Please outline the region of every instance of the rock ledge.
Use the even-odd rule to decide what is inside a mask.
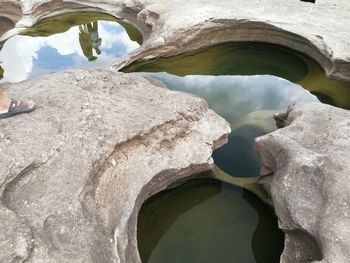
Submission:
[[[53,74],[10,86],[6,92],[15,98],[32,97],[40,106],[35,112],[0,121],[0,262],[139,262],[136,233],[138,211],[144,200],[165,188],[174,181],[198,172],[212,169],[212,151],[226,142],[230,129],[226,121],[207,108],[206,101],[192,95],[168,90],[158,82],[135,76],[103,70],[73,70]]]
[[[298,104],[289,108],[285,118],[286,127],[256,139],[256,147],[262,159],[262,165],[260,180],[271,195],[274,207],[279,220],[279,226],[285,233],[285,248],[280,261],[285,263],[308,262],[314,261],[321,262],[344,263],[350,259],[350,183],[350,163],[348,159],[350,155],[350,111],[344,110],[319,103],[307,103],[305,104]]]
[[[69,1],[55,0],[0,0],[0,15],[0,19],[5,28],[0,30],[0,36],[16,24],[16,27],[0,37],[1,41],[33,25],[38,21],[51,16],[69,12],[90,11],[106,13],[121,18],[137,27],[143,35],[144,43],[141,47],[120,60],[115,62],[113,68],[120,68],[138,60],[163,56],[170,56],[185,52],[193,51],[199,48],[232,41],[243,41],[264,42],[281,45],[305,53],[321,65],[328,76],[346,80],[350,80],[350,44],[348,40],[350,35],[350,6],[346,0],[317,0],[315,4],[295,0],[289,1],[269,0],[268,4],[260,0],[190,0],[179,0],[170,2],[149,0],[145,1],[126,0],[118,1],[109,0],[101,1],[93,0],[81,1],[73,0]]]

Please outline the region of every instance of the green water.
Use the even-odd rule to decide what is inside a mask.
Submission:
[[[160,79],[171,89],[193,93],[206,99],[210,107],[230,123],[232,130],[228,144],[216,151],[213,156],[216,164],[232,176],[245,177],[254,177],[258,175],[260,161],[252,146],[254,138],[277,129],[272,117],[275,112],[284,111],[289,104],[304,101],[320,101],[344,108],[350,108],[350,87],[348,83],[326,78],[318,65],[300,53],[271,45],[247,43],[236,43],[207,48],[194,53],[139,62],[131,65],[124,70]],[[278,229],[276,219],[269,207],[246,190],[221,182],[208,179],[194,179],[171,190],[163,191],[147,200],[143,205],[138,218],[138,241],[140,254],[143,262],[255,262],[268,263],[279,262],[279,256],[283,248],[283,235]],[[32,28],[0,44],[0,77],[4,77],[3,82],[17,82],[51,72],[74,67],[104,67],[109,65],[115,57],[124,55],[142,43],[142,36],[136,29],[127,24],[108,15],[92,13],[72,13],[41,21]],[[86,44],[81,37],[80,24],[96,28],[102,43],[95,43],[100,50],[100,55],[95,48],[86,53]],[[231,182],[232,177],[220,174],[216,179]],[[251,183],[248,188],[253,190],[256,186]]]
[[[301,87],[283,79],[268,75],[244,76],[216,76],[194,75],[181,77],[165,73],[142,73],[142,75],[153,77],[163,81],[170,89],[178,90],[193,93],[205,99],[208,103],[210,108],[223,117],[230,123],[232,131],[229,137],[228,143],[216,151],[213,156],[216,164],[222,169],[233,176],[242,177],[253,177],[258,176],[260,165],[260,161],[256,153],[253,148],[253,142],[254,138],[275,130],[276,126],[273,118],[273,114],[281,111],[285,111],[288,105],[298,102],[305,101],[318,101],[317,98]]]
[[[123,69],[126,72],[165,72],[179,76],[192,75],[262,75],[267,74],[280,77],[302,86],[307,90],[318,95],[320,100],[342,108],[350,109],[350,83],[333,79],[327,78],[319,65],[301,53],[288,49],[279,46],[259,43],[230,43],[202,49],[194,53],[189,53],[177,56],[154,59],[134,63]]]
[[[253,148],[253,142],[255,138],[277,129],[273,117],[274,113],[285,111],[288,106],[298,102],[319,101],[345,108],[350,108],[350,83],[327,78],[316,63],[300,53],[277,46],[258,43],[231,43],[203,49],[198,52],[137,62],[124,69],[125,72],[135,72],[161,80],[171,89],[193,93],[205,99],[210,107],[230,123],[232,130],[228,143],[213,154],[214,161],[221,169],[235,177],[254,177],[259,174],[260,160]],[[279,256],[283,248],[283,235],[278,229],[276,220],[268,207],[250,193],[228,184],[205,180],[190,182],[175,189],[162,192],[146,201],[139,215],[139,223],[138,238],[140,254],[143,262],[259,262],[266,263],[279,262]]]
[[[229,262],[240,262],[244,263],[257,262],[266,263],[279,262],[279,257],[283,248],[283,236],[277,228],[276,219],[271,211],[265,207],[260,200],[250,193],[234,186],[207,179],[193,180],[180,187],[162,192],[150,198],[143,206],[139,214],[138,227],[138,238],[140,254],[143,262],[189,262],[193,263],[218,262],[222,263]]]
[[[258,43],[230,43],[203,49],[195,53],[189,53],[173,57],[167,57],[138,62],[131,65],[124,69],[124,72],[137,71],[144,75],[152,76],[161,80],[171,89],[184,91],[193,93],[205,99],[211,108],[226,119],[231,124],[232,130],[228,144],[214,153],[214,160],[223,170],[234,176],[243,177],[253,177],[259,175],[260,161],[253,148],[254,138],[276,130],[273,115],[278,112],[285,111],[289,105],[299,102],[319,100],[339,107],[350,108],[350,83],[327,78],[319,66],[312,60],[302,54],[288,49],[273,45]]]

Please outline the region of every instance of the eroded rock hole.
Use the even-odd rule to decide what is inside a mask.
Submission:
[[[278,262],[283,248],[283,234],[277,229],[277,222],[273,212],[251,193],[234,186],[209,179],[195,179],[170,190],[163,191],[148,199],[141,208],[138,219],[138,244],[142,262],[223,262],[232,262],[233,258],[238,262],[254,262],[269,263]]]
[[[150,61],[132,65],[125,70],[131,72],[135,71],[150,72],[141,74],[162,80],[170,88],[193,93],[205,98],[213,109],[229,121],[233,129],[228,145],[214,153],[215,162],[222,168],[234,176],[251,177],[257,175],[259,160],[252,150],[251,142],[255,137],[276,129],[272,116],[291,103],[317,99],[293,82],[300,84],[320,97],[323,93],[328,102],[348,108],[349,96],[343,89],[348,89],[348,84],[324,78],[319,68],[307,60],[300,54],[289,53],[279,47],[247,43],[236,45],[224,45],[203,50],[194,54],[187,54],[172,58]],[[224,262],[235,255],[228,253],[240,247],[242,257],[258,262],[277,262],[282,249],[281,234],[269,209],[240,188],[212,181],[191,182],[185,188],[179,187],[170,192],[161,193],[148,201],[144,206],[150,206],[152,213],[141,211],[139,221],[139,246],[145,241],[152,245],[146,249],[140,247],[140,252],[144,261],[164,262],[166,258],[173,256],[188,258],[190,253],[194,258],[191,262],[211,257],[216,261]],[[25,58],[15,58],[10,54],[10,59],[6,60],[10,53],[6,51],[6,44],[0,54],[0,59],[4,61],[4,81],[17,81],[60,69],[73,67],[68,57],[62,62],[52,56],[52,49],[64,56],[78,53],[83,60],[93,62],[95,67],[110,64],[102,55],[112,54],[112,60],[121,53],[112,53],[113,43],[109,45],[98,55],[101,46],[111,40],[107,35],[99,41],[101,34],[96,36],[96,24],[107,31],[112,28],[94,22],[102,19],[98,13],[93,21],[91,13],[88,19],[75,16],[63,18],[59,17],[46,21],[27,31],[21,37],[32,41],[26,48],[38,57],[29,56],[36,68],[26,69],[20,74],[11,75],[11,61],[25,61]],[[45,42],[46,49],[35,49],[44,46],[31,36],[47,37],[61,33],[70,33],[72,25],[77,26],[71,37],[63,37],[71,41],[64,48],[54,44],[64,44],[64,41],[55,40]],[[166,246],[175,242],[182,245],[181,238],[188,242],[188,246],[175,254]],[[82,31],[89,32],[88,49],[79,41]],[[195,230],[192,234],[193,239],[187,239],[186,230],[193,226],[190,230]],[[269,243],[275,250],[272,254],[264,255],[264,251],[270,250]],[[131,30],[128,35],[140,43],[140,36],[130,34]],[[165,213],[170,213],[169,217],[159,215],[163,206]],[[151,228],[148,224],[158,223],[156,229],[150,232]],[[124,47],[124,53],[139,45],[134,42],[132,48]],[[214,234],[217,236],[216,248],[212,247]],[[176,223],[177,231],[172,230],[172,223]],[[108,22],[116,22],[111,18],[104,18]],[[218,233],[210,232],[213,225]],[[316,251],[311,257],[318,259]],[[166,233],[165,243],[160,243]],[[152,222],[147,221],[149,216],[153,217]],[[192,253],[193,247],[197,248],[196,253]],[[173,207],[167,202],[175,202]],[[159,201],[166,200],[165,205]],[[196,230],[199,225],[204,228]],[[76,43],[71,42],[75,37]],[[331,85],[333,91],[328,90]],[[158,246],[165,248],[159,250]],[[154,201],[156,205],[149,203]]]
[[[173,57],[136,62],[126,67],[123,71],[130,72],[138,71],[142,76],[149,76],[163,81],[168,88],[193,93],[206,99],[210,108],[223,117],[231,124],[232,131],[228,143],[214,153],[214,161],[218,166],[233,177],[253,177],[259,175],[260,159],[254,151],[252,144],[255,138],[277,129],[273,116],[278,112],[285,112],[287,107],[291,104],[304,101],[322,101],[346,108],[350,107],[349,83],[326,78],[320,66],[300,53],[274,45],[251,43],[232,43],[220,45]],[[139,245],[141,256],[144,262],[161,262],[172,256],[169,248],[171,239],[167,237],[162,241],[162,236],[171,231],[172,226],[169,222],[167,230],[154,241],[147,244],[146,232],[150,229],[155,229],[149,226],[156,223],[162,226],[162,220],[168,216],[157,214],[161,209],[160,200],[172,207],[167,198],[161,195],[156,195],[152,201],[147,201],[144,207],[153,207],[142,211],[139,218],[140,231],[139,236]],[[255,251],[263,250],[264,242],[250,237]],[[206,246],[202,246],[202,253],[209,257],[214,257],[220,253],[210,251]],[[172,193],[174,200],[181,200],[182,194],[180,188]],[[222,255],[233,249],[227,247],[225,242],[217,241],[222,247]],[[275,262],[268,259],[260,259],[255,252],[255,257],[251,262]],[[188,257],[186,248],[183,252],[177,251],[177,257]],[[182,228],[178,227],[177,232],[186,231],[187,224],[183,223]],[[278,240],[273,239],[275,247],[284,247]],[[228,259],[217,256],[217,261],[224,262]],[[234,236],[236,230],[229,228],[227,230]],[[210,243],[212,235],[208,235],[206,241],[200,241]],[[209,217],[214,210],[207,209]],[[177,217],[181,217],[184,212],[178,212]],[[198,236],[202,235],[203,230],[198,230]],[[191,258],[191,262],[196,262],[197,258]],[[262,205],[260,209],[267,209]],[[153,217],[148,219],[147,214]],[[151,203],[160,205],[148,205]],[[173,236],[174,240],[179,237]]]
[[[123,55],[138,47],[142,42],[142,36],[135,28],[121,20],[116,19],[111,16],[99,13],[83,12],[78,13],[70,13],[49,18],[41,21],[31,28],[5,41],[0,44],[0,58],[3,75],[3,82],[16,82],[52,72],[70,68],[105,67],[109,66],[115,58]],[[0,23],[7,31],[15,25],[6,20],[4,24],[2,19]]]

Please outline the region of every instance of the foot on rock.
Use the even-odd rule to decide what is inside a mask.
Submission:
[[[14,116],[19,114],[32,112],[33,111],[36,109],[36,106],[34,102],[33,101],[29,101],[15,100],[11,100],[11,101],[7,110],[3,111],[0,110],[0,119],[2,119]]]

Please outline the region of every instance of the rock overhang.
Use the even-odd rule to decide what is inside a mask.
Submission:
[[[3,120],[0,124],[0,143],[1,213],[5,219],[0,222],[7,231],[2,232],[0,257],[1,261],[8,262],[15,258],[23,260],[59,262],[73,261],[82,256],[85,262],[92,262],[103,255],[105,261],[136,262],[140,261],[137,248],[136,229],[138,212],[145,199],[162,190],[175,181],[193,174],[213,169],[212,151],[226,142],[230,129],[227,122],[210,110],[203,99],[186,93],[167,90],[160,82],[134,75],[105,70],[81,70],[77,69],[52,74],[6,87],[7,93],[12,97],[29,97],[36,101],[39,106],[33,113]],[[9,249],[22,246],[21,250]]]
[[[328,76],[345,80],[350,80],[350,45],[348,39],[350,32],[348,25],[350,21],[349,15],[350,7],[342,0],[332,1],[318,1],[314,4],[297,1],[283,1],[273,0],[267,5],[262,4],[260,0],[208,1],[176,1],[171,4],[161,1],[134,1],[126,0],[117,2],[104,0],[103,4],[90,0],[83,3],[79,1],[27,1],[5,1],[6,5],[1,5],[5,13],[11,4],[20,7],[22,11],[21,19],[16,19],[17,27],[12,33],[8,33],[5,37],[10,36],[24,28],[31,26],[41,19],[68,12],[73,9],[77,11],[94,11],[109,14],[118,18],[122,18],[134,25],[141,33],[145,41],[141,47],[123,58],[115,62],[112,68],[119,69],[135,61],[150,57],[169,56],[198,49],[210,45],[233,41],[257,41],[281,45],[301,52],[311,57],[322,66]]]
[[[123,1],[118,4],[107,1],[102,5],[95,1],[87,1],[83,7],[78,1],[18,1],[6,1],[7,5],[1,5],[4,10],[18,10],[6,18],[17,23],[17,28],[11,33],[16,33],[44,18],[53,15],[64,13],[73,7],[78,11],[96,11],[124,18],[136,26],[143,34],[145,41],[143,45],[137,50],[116,62],[111,68],[118,69],[135,61],[147,58],[161,56],[169,56],[198,49],[205,46],[232,41],[259,41],[282,45],[299,51],[306,54],[318,62],[324,69],[328,76],[346,80],[350,80],[350,70],[349,63],[350,59],[348,38],[350,34],[348,26],[350,7],[343,1],[319,1],[315,4],[304,3],[297,1],[284,2],[273,0],[269,6],[262,5],[261,1],[255,0],[245,1],[238,0],[227,3],[223,1],[215,2],[215,8],[212,1],[177,1],[171,4],[154,1]],[[49,13],[51,8],[55,8],[55,12]],[[131,244],[124,246],[133,249]],[[269,145],[275,145],[270,140]],[[216,8],[221,5],[225,8]],[[18,11],[20,6],[22,12]],[[12,35],[8,33],[5,37]]]

